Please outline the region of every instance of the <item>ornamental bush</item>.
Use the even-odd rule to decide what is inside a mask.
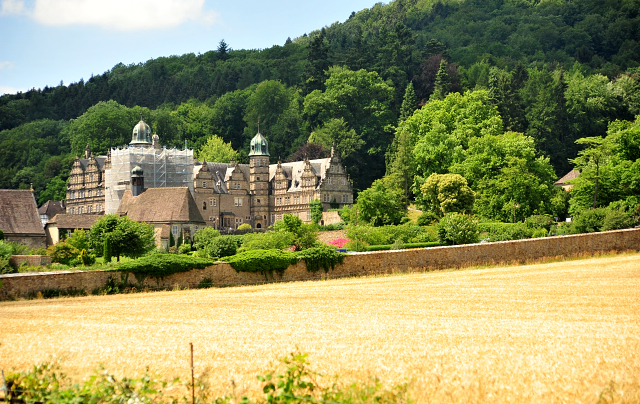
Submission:
[[[131,272],[138,278],[148,276],[159,278],[165,277],[176,273],[189,271],[193,269],[203,269],[208,266],[215,264],[211,259],[194,257],[184,255],[166,254],[151,254],[132,261],[121,263],[114,268],[115,271]]]
[[[236,239],[230,236],[222,236],[212,239],[211,242],[207,245],[206,250],[208,255],[213,258],[217,258],[235,255],[238,247]]]
[[[235,255],[222,258],[222,260],[228,262],[237,272],[257,272],[265,275],[275,272],[282,275],[289,266],[298,262],[298,258],[295,253],[284,251],[277,249],[271,249],[267,250],[252,250],[239,253]]]
[[[476,243],[479,241],[478,220],[475,216],[453,212],[445,215],[440,221],[437,226],[438,237],[441,244],[463,244]]]
[[[603,221],[603,225],[601,229],[603,231],[623,229],[632,227],[634,222],[632,216],[626,212],[622,210],[614,209],[610,209],[606,214]]]
[[[335,265],[342,263],[346,254],[338,252],[333,249],[324,246],[322,247],[314,247],[303,250],[296,253],[298,259],[304,260],[308,271],[315,272],[322,268],[326,272],[335,268]]]

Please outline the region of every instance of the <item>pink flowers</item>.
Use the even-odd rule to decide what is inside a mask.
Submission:
[[[339,238],[328,242],[328,244],[336,247],[337,248],[344,248],[344,247],[350,240],[351,239],[343,238]]]

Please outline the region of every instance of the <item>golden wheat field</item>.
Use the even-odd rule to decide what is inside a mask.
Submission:
[[[189,341],[194,343],[196,373],[210,367],[214,387],[221,394],[230,392],[232,379],[241,394],[257,387],[255,376],[269,368],[270,363],[298,347],[308,354],[313,368],[329,375],[339,375],[345,380],[360,380],[375,375],[388,385],[407,381],[412,395],[418,402],[596,403],[601,392],[610,393],[616,402],[640,403],[640,254],[625,255],[530,265],[257,286],[75,298],[6,302],[0,303],[0,369],[24,369],[37,362],[63,356],[62,366],[71,376],[80,379],[90,374],[100,364],[120,375],[140,375],[146,367],[167,377],[189,375]]]

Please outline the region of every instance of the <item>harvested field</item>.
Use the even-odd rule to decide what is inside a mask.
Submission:
[[[188,375],[188,342],[194,342],[197,369],[210,368],[219,394],[230,392],[232,378],[240,394],[257,386],[255,376],[267,369],[269,363],[297,347],[309,353],[313,367],[328,375],[341,375],[346,381],[375,375],[389,385],[409,381],[413,396],[420,402],[596,403],[601,392],[612,392],[613,402],[640,403],[640,254],[625,255],[522,266],[503,267],[246,287],[0,303],[0,368],[26,369],[36,362],[50,359],[52,354],[64,357],[63,367],[72,377],[81,378],[93,371],[100,363],[119,374],[140,375],[146,366],[168,377]]]

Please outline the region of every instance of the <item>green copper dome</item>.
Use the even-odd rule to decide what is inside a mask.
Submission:
[[[133,146],[136,145],[144,146],[151,145],[151,129],[148,124],[147,124],[141,119],[139,123],[134,127],[132,135],[132,140],[129,144]]]
[[[268,148],[268,144],[266,139],[259,131],[251,141],[250,146],[250,151],[249,156],[269,156]]]

